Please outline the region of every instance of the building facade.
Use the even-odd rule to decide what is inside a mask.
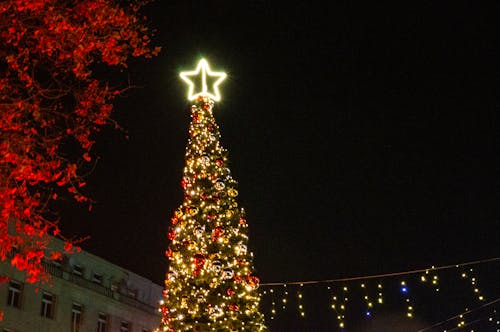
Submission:
[[[159,325],[160,315],[158,311],[158,303],[162,298],[162,287],[149,280],[87,252],[83,251],[71,255],[61,262],[44,262],[44,267],[51,275],[50,284],[32,284],[24,282],[24,274],[3,261],[0,265],[0,275],[9,276],[10,280],[0,284],[0,309],[3,313],[3,319],[0,323],[0,332],[147,332],[155,330]],[[62,243],[55,242],[57,246],[62,246]]]

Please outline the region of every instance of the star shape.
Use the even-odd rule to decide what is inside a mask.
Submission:
[[[226,78],[226,74],[223,72],[217,72],[211,71],[207,61],[205,59],[201,59],[198,64],[196,69],[193,71],[186,71],[180,73],[180,77],[189,85],[188,100],[192,100],[196,99],[199,95],[207,96],[216,101],[218,101],[221,99],[218,87],[221,82]],[[207,76],[214,80],[211,92],[209,92],[207,81]],[[198,86],[195,93],[195,82],[201,82],[201,92]]]

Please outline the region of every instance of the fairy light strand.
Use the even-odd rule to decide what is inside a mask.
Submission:
[[[423,332],[428,331],[434,328],[445,324],[453,321],[466,315],[484,308],[492,305],[496,303],[500,302],[500,298],[496,298],[498,299],[493,300],[478,307],[468,310],[439,322],[420,330],[416,331],[417,332]]]
[[[330,292],[331,304],[331,309],[336,315],[338,327],[342,330],[346,327],[346,315],[349,289],[345,283],[355,281],[363,281],[373,279],[383,279],[388,277],[403,276],[408,276],[416,274],[420,274],[420,281],[427,284],[437,292],[439,292],[440,281],[437,271],[449,269],[457,269],[463,278],[470,283],[476,299],[484,303],[485,298],[479,289],[477,276],[471,266],[499,261],[500,257],[485,259],[455,264],[439,266],[433,266],[429,268],[398,272],[373,275],[351,277],[334,279],[322,280],[298,281],[282,283],[264,283],[260,286],[284,286],[299,285],[301,290],[304,285],[323,284],[328,284],[327,288]],[[377,287],[376,297],[370,298],[366,282],[360,283],[366,305],[365,314],[368,318],[372,316],[374,304],[381,305],[385,302],[383,297],[383,286],[381,281],[379,280]],[[439,326],[448,322],[458,319],[458,323],[457,328],[463,328],[473,324],[477,321],[466,322],[466,315],[482,308],[500,301],[500,299],[498,299],[471,310],[465,308],[464,312],[458,315],[452,317],[431,327]],[[404,280],[399,283],[399,290],[405,303],[406,309],[406,317],[413,318],[414,314],[414,306],[411,299],[409,283]],[[303,294],[300,289],[297,293],[299,314],[304,318],[305,312],[303,307],[302,296]],[[338,293],[332,291],[334,282],[340,287]]]
[[[460,330],[468,326],[470,326],[476,324],[476,323],[491,319],[491,317],[486,317],[482,318],[476,319],[472,321],[450,329],[446,329],[445,332],[449,332],[456,331]],[[473,332],[474,332],[474,330],[470,330]]]
[[[436,271],[440,270],[463,267],[473,265],[483,264],[498,261],[500,260],[500,257],[486,259],[456,264],[447,265],[429,268],[412,270],[408,271],[390,273],[373,275],[362,276],[342,278],[335,279],[319,280],[301,281],[281,282],[277,282],[261,283],[260,286],[272,286],[293,285],[299,285],[320,284],[341,282],[373,279],[390,277],[395,276],[409,275],[413,274],[424,273],[430,270]],[[436,286],[437,284],[437,278],[432,280],[436,280]]]

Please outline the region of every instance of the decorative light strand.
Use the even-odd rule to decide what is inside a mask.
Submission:
[[[381,283],[380,282],[377,286],[377,291],[378,291],[377,295],[378,295],[377,299],[377,303],[380,305],[383,304],[383,287]]]
[[[343,310],[344,308],[341,309],[341,305],[338,302],[338,297],[332,292],[330,293],[331,299],[331,309],[335,312],[338,325],[341,330],[345,327],[344,317],[345,318]],[[331,288],[329,285],[328,287],[329,291]]]
[[[457,269],[461,276],[469,281],[472,287],[474,294],[474,298],[480,301],[484,301],[484,297],[478,287],[478,283],[477,276],[473,273],[474,269],[469,266],[499,261],[500,257],[492,258],[457,264],[415,270],[392,273],[344,278],[325,280],[317,280],[298,282],[276,283],[265,283],[260,286],[281,285],[285,287],[288,285],[300,285],[301,289],[304,285],[326,284],[331,301],[331,309],[335,313],[337,321],[338,327],[341,331],[346,328],[346,323],[347,305],[349,300],[348,293],[348,283],[354,281],[362,281],[359,285],[361,289],[362,296],[366,305],[364,312],[364,317],[372,317],[374,304],[382,305],[384,303],[383,282],[384,278],[396,276],[409,276],[420,273],[419,279],[422,283],[426,284],[438,292],[440,291],[440,279],[436,271],[450,269]],[[409,280],[400,280],[397,287],[403,298],[406,308],[406,317],[413,318],[415,314],[412,298],[410,294],[413,277]],[[463,328],[475,323],[476,321],[467,322],[465,315],[477,309],[471,310],[465,308],[464,312],[450,320],[458,319],[456,327]],[[378,278],[377,289],[376,295],[371,296],[365,280],[375,279]],[[301,317],[305,317],[305,312],[303,307],[302,298],[302,293],[300,289],[297,294],[298,311]],[[337,284],[335,288],[333,284]]]
[[[486,317],[482,318],[476,319],[468,323],[461,324],[460,326],[457,326],[451,329],[447,329],[443,332],[450,332],[460,330],[468,326],[470,326],[482,321],[489,320],[491,321],[492,317]],[[474,332],[474,330],[471,330],[471,332]],[[497,331],[499,331],[498,328]]]
[[[365,283],[361,283],[360,286],[363,291],[363,296],[366,306],[365,316],[367,317],[371,317],[372,315],[373,304],[370,298],[368,293],[367,286]]]
[[[339,308],[340,314],[340,319],[339,326],[341,329],[345,328],[345,321],[347,309],[347,303],[349,300],[349,289],[346,285],[342,285],[342,294],[340,297],[339,304],[340,304]]]
[[[297,291],[297,303],[300,316],[303,318],[305,317],[305,313],[303,301],[303,295],[301,290]],[[302,283],[300,286],[301,287],[303,287]]]
[[[282,300],[282,310],[285,310],[288,302],[288,291],[286,287],[287,286],[286,284],[282,286],[284,286],[284,294]]]
[[[412,302],[409,295],[410,291],[410,289],[406,281],[401,281],[400,287],[400,291],[403,296],[405,303],[405,304],[407,307],[406,316],[409,318],[413,318],[413,307]]]
[[[474,295],[477,299],[478,300],[482,302],[485,301],[485,297],[481,293],[480,288],[479,290],[478,280],[473,268],[469,268],[468,272],[462,272],[461,277],[464,279],[468,279],[471,285],[471,287],[474,293]]]
[[[451,317],[427,327],[423,329],[421,329],[415,332],[423,332],[428,331],[434,328],[445,324],[454,320],[458,318],[460,318],[466,315],[484,308],[494,304],[500,302],[500,298],[491,301],[473,309],[471,309]]]
[[[289,292],[284,284],[281,293],[278,289],[272,288],[263,291],[260,293],[260,297],[269,296],[270,300],[269,299],[270,303],[269,316],[272,321],[278,314],[278,313],[286,310],[288,303],[288,296]]]
[[[430,270],[428,269],[420,269],[408,271],[399,272],[382,274],[362,276],[344,278],[321,280],[300,281],[282,282],[277,282],[261,283],[260,286],[279,286],[287,284],[288,285],[304,285],[313,284],[332,283],[349,281],[364,280],[382,278],[396,276],[408,275],[428,272]],[[457,264],[441,266],[431,268],[435,271],[447,269],[456,268],[493,262],[500,261],[500,257],[486,259],[468,262]]]

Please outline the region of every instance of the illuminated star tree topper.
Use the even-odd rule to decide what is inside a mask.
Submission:
[[[207,61],[205,59],[201,59],[198,64],[196,69],[192,71],[185,71],[180,73],[180,77],[189,85],[188,100],[193,100],[200,96],[207,96],[215,101],[219,101],[221,99],[218,87],[221,82],[225,79],[227,75],[223,72],[219,72],[211,71]],[[212,87],[209,92],[209,87],[207,83],[207,78],[210,78],[213,82]]]

